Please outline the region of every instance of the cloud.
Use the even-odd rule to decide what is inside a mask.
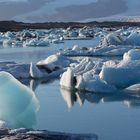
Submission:
[[[5,3],[14,2],[28,2],[28,0],[0,0],[1,3]]]

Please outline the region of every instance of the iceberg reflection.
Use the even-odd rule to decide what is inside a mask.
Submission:
[[[61,88],[61,90],[60,88],[61,94],[64,100],[67,104],[68,108],[71,108],[74,104],[75,100],[76,102],[77,97],[75,93],[73,91],[65,90]]]
[[[1,120],[5,121],[8,125],[9,126],[13,128],[18,128],[22,127],[27,128],[32,128],[34,124],[35,126],[36,120],[36,112],[38,111],[39,107],[39,103],[33,91],[28,88],[22,84],[11,75],[8,73],[4,72],[0,72],[0,120]]]
[[[97,104],[103,102],[101,103],[112,102],[122,102],[130,108],[131,107],[140,107],[140,96],[139,96],[136,94],[129,92],[123,91],[119,91],[116,93],[111,93],[107,94],[106,92],[106,94],[96,93],[84,92],[69,90],[62,88],[60,88],[60,91],[62,96],[68,107],[68,108],[72,108],[72,107],[76,101],[81,107],[83,105],[86,100],[87,102]]]

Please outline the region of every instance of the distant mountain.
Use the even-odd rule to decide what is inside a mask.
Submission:
[[[93,21],[97,20],[98,21],[107,21],[105,20],[113,21],[111,20],[120,21],[131,21],[133,22],[140,21],[140,0],[0,0],[0,20],[13,20],[25,22],[44,22],[51,21],[56,22],[54,21],[62,22],[60,21],[69,22],[78,21],[82,22]]]

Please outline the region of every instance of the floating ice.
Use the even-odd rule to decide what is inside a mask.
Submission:
[[[14,39],[15,38],[15,34],[9,31],[5,33],[4,36],[5,38],[10,39]]]
[[[120,63],[116,64],[115,64],[111,62],[106,62],[104,65],[100,74],[100,78],[104,80],[108,83],[114,85],[118,87],[126,87],[130,85],[135,84],[139,82],[140,82],[140,77],[139,79],[140,71],[140,63],[139,59],[140,51],[138,50],[130,50],[126,55],[125,53],[124,58]]]
[[[140,33],[135,31],[133,32],[126,38],[125,43],[126,44],[131,45],[135,46],[133,45],[138,46],[140,46]]]
[[[38,111],[39,107],[39,103],[34,93],[28,88],[22,84],[17,80],[10,74],[6,72],[0,72],[0,119],[6,122],[8,122],[9,125],[13,127],[18,127],[16,128],[22,127],[31,128],[34,124],[36,120],[36,112]]]
[[[75,83],[74,78],[74,74],[72,70],[70,69],[72,68],[67,68],[69,69],[65,72],[63,74],[61,78],[60,83],[61,87],[69,89],[74,89]]]
[[[93,92],[113,92],[117,91],[117,88],[125,88],[129,86],[140,82],[140,77],[139,79],[140,71],[140,50],[136,49],[132,50],[128,51],[130,52],[124,54],[123,59],[122,61],[110,61],[104,62],[104,65],[99,64],[98,64],[91,60],[87,58],[85,58],[78,64],[71,65],[71,69],[68,69],[62,76],[60,81],[60,85],[63,87],[64,86],[65,88],[72,89],[83,90]]]
[[[113,32],[109,33],[109,34],[104,36],[104,39],[103,37],[100,43],[100,46],[107,47],[105,46],[114,45],[121,45],[125,42],[124,41],[123,37],[118,34],[114,32]]]
[[[122,55],[132,49],[137,49],[137,48],[139,49],[140,47],[138,46],[122,45],[124,46],[120,45],[108,45],[110,46],[106,46],[102,47],[104,46],[90,47],[78,47],[74,46],[72,49],[66,49],[60,53],[63,55],[66,56],[124,56]]]
[[[140,60],[140,50],[138,49],[133,49],[124,54],[123,59],[125,61],[138,60]]]
[[[30,72],[29,72],[31,77],[34,78],[39,79],[47,76],[48,73],[47,72],[43,74],[38,68],[35,64],[31,63],[30,66]]]
[[[108,85],[105,81],[101,80],[99,76],[97,75],[92,74],[95,72],[91,71],[86,71],[88,72],[78,74],[74,72],[71,68],[67,68],[69,69],[65,72],[63,74],[61,78],[60,83],[61,87],[71,90],[75,89],[83,91],[96,92],[101,92],[99,93],[106,92],[104,93],[108,92],[112,92],[116,91],[116,88],[114,86]]]
[[[83,76],[77,77],[77,82],[76,89],[86,91],[92,92],[103,93],[115,92],[116,90],[116,88],[114,86],[108,85],[105,81],[101,80],[99,76],[98,75],[92,76],[90,75],[89,77],[88,73],[86,77],[85,75],[82,77]],[[87,78],[88,77],[90,78]]]
[[[36,64],[39,65],[47,65],[50,69],[54,70],[52,69],[55,69],[55,67],[66,67],[70,64],[70,60],[66,57],[59,54],[55,54],[53,55],[52,55],[43,60],[40,61]]]
[[[137,84],[132,85],[124,90],[125,92],[130,93],[133,95],[137,94],[140,98],[140,84],[139,83]]]
[[[30,65],[28,64],[10,64],[12,65],[8,65],[1,70],[3,70],[8,72],[14,76],[14,77],[19,79],[28,78],[30,77],[29,71]]]
[[[44,46],[48,46],[49,44],[49,42],[47,41],[35,39],[34,39],[24,42],[23,46],[28,46],[31,47],[29,46],[34,47],[38,46],[39,47]]]
[[[83,58],[80,62],[80,63],[74,66],[73,69],[75,75],[78,75],[86,73],[87,71],[94,70],[92,71],[95,75],[96,72],[96,74],[100,71],[103,64],[102,62],[95,62],[91,59],[86,57],[87,58]]]
[[[52,55],[44,60],[39,61],[37,64],[32,64],[34,63],[28,64],[23,64],[21,63],[17,64],[14,62],[0,62],[0,71],[4,71],[8,72],[14,76],[15,78],[20,79],[29,79],[33,78],[34,79],[49,78],[53,78],[58,77],[61,73],[65,71],[65,67],[66,67],[70,64],[70,60],[63,56],[56,55]]]

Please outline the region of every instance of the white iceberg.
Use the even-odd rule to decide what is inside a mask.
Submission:
[[[37,63],[38,67],[40,65],[46,65],[51,69],[55,69],[55,67],[63,67],[61,68],[66,67],[70,64],[70,60],[66,57],[59,54],[55,54],[53,55],[52,55],[43,60],[42,60],[38,62]]]
[[[122,45],[124,42],[124,38],[120,35],[114,32],[112,32],[106,35],[101,39],[100,46],[107,47],[105,46],[114,45]]]
[[[25,46],[30,47],[42,47],[49,46],[49,42],[47,41],[35,39],[32,39],[28,41],[26,40],[23,44],[23,46],[27,47]]]
[[[140,33],[136,31],[132,32],[127,38],[126,37],[125,44],[130,45],[136,46],[140,46]]]
[[[9,31],[5,33],[4,36],[5,38],[10,39],[14,39],[16,37],[14,33]]]
[[[60,53],[65,56],[124,56],[122,55],[132,49],[138,49],[140,48],[139,46],[123,45],[114,45],[102,46],[100,45],[96,47],[79,47],[77,46],[76,48],[75,44],[72,49],[66,49]]]
[[[132,96],[136,96],[140,97],[140,84],[138,83],[139,84],[135,84],[128,87],[123,91],[132,95]]]
[[[76,88],[74,87],[75,85],[74,74],[72,70],[70,69],[72,68],[67,68],[69,69],[65,72],[63,74],[61,78],[60,83],[61,87],[68,89],[71,89],[69,90]]]
[[[130,50],[128,53],[124,54],[124,56],[123,60],[118,63],[118,64],[111,61],[105,63],[100,74],[100,78],[104,80],[108,83],[114,85],[118,87],[126,87],[130,85],[136,84],[136,83],[140,82],[140,77],[139,79],[140,71],[140,58],[139,60],[140,51],[138,50]]]
[[[124,54],[123,59],[125,61],[138,60],[140,60],[140,49],[133,49]]]
[[[31,63],[30,66],[30,72],[29,73],[32,78],[39,79],[47,76],[48,73],[47,72],[44,74],[40,71],[36,65],[36,64]]]
[[[98,65],[91,60],[87,58],[85,58],[78,64],[74,64],[70,66],[72,67],[68,69],[62,76],[60,82],[61,87],[65,86],[64,87],[66,88],[71,89],[83,90],[93,92],[106,92],[104,93],[111,92],[116,92],[117,90],[117,88],[125,88],[131,85],[136,84],[140,82],[140,76],[139,78],[140,72],[140,50],[136,49],[133,49],[124,54],[123,59],[122,61],[110,61],[104,62],[104,65],[98,64]]]
[[[14,76],[15,78],[20,79],[34,79],[51,78],[55,78],[57,77],[64,72],[66,67],[70,64],[70,60],[63,56],[56,55],[52,55],[44,60],[39,61],[37,64],[32,64],[34,63],[29,64],[25,64],[19,63],[20,64],[13,62],[0,62],[0,71],[4,71],[8,72]]]
[[[90,92],[103,93],[115,92],[116,90],[117,89],[113,86],[108,84],[104,81],[101,79],[100,78],[98,75],[92,76],[88,74],[86,76],[86,74],[83,76],[77,77],[77,83],[75,87],[76,87],[76,89]]]
[[[63,89],[64,88],[71,90],[78,89],[76,90],[85,91],[103,93],[112,92],[116,91],[116,88],[114,86],[110,85],[109,85],[104,81],[97,75],[93,75],[93,72],[91,71],[89,71],[83,74],[79,75],[75,75],[74,71],[70,68],[67,68],[69,69],[65,72],[63,74],[60,80],[60,85]]]

